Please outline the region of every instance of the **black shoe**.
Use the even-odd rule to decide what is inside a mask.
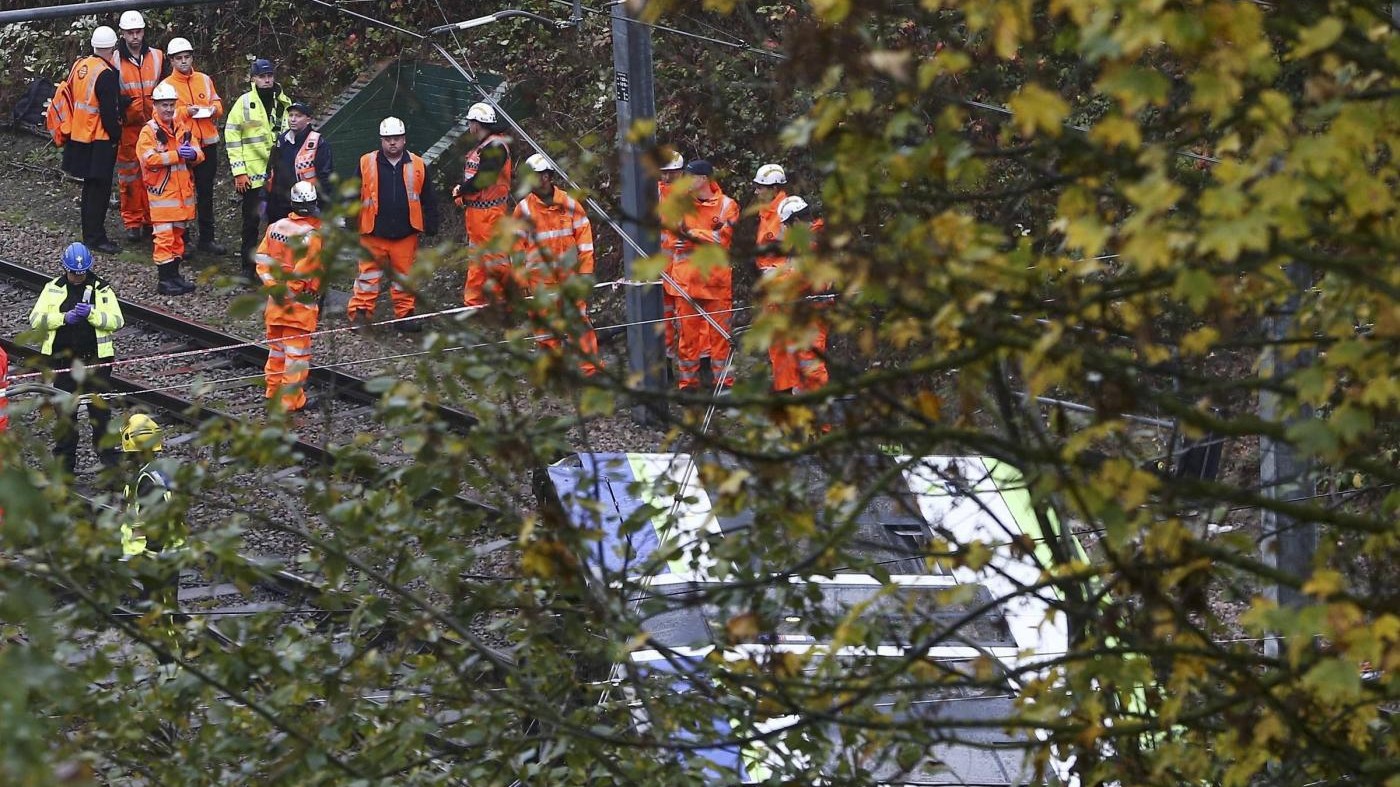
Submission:
[[[122,249],[109,239],[104,239],[98,243],[90,245],[90,250],[106,254],[119,254]]]
[[[188,294],[195,291],[195,286],[181,277],[179,273],[179,267],[181,260],[178,258],[169,262],[157,265],[158,280],[157,293],[161,295],[172,295],[176,296]]]
[[[245,265],[242,269],[241,274],[249,285],[255,287],[260,287],[262,282],[255,267],[250,265]]]
[[[139,242],[145,237],[142,227],[135,227],[133,228],[127,228],[125,232],[125,237],[128,242]]]
[[[216,241],[205,241],[201,240],[197,246],[197,250],[202,253],[205,253],[217,256],[222,256],[228,253],[228,248]]]
[[[418,319],[413,319],[394,323],[394,328],[398,331],[404,333],[421,333],[423,329],[422,320]],[[405,317],[411,317],[414,315],[410,314]]]

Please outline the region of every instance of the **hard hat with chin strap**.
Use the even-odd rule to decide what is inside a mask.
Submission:
[[[310,203],[314,204],[317,200],[317,193],[315,187],[309,181],[300,181],[292,186],[289,195],[289,200],[293,205]]]
[[[163,431],[157,422],[151,417],[143,413],[137,413],[130,416],[122,430],[121,435],[122,451],[128,453],[146,451],[158,452],[163,450]]]
[[[88,248],[83,243],[74,242],[65,249],[62,258],[62,266],[67,271],[75,273],[85,273],[93,267],[93,258]]]
[[[145,28],[144,18],[140,12],[135,10],[127,10],[121,16],[119,22],[119,28],[124,31]]]
[[[497,123],[497,115],[495,109],[489,104],[483,102],[479,102],[472,105],[467,112],[467,120],[472,121],[476,121],[484,124],[491,125]]]
[[[177,100],[178,96],[176,89],[171,85],[163,81],[155,87],[151,95],[152,101]]]
[[[171,40],[167,47],[167,54],[172,57],[178,54],[185,53],[191,53],[194,51],[191,43],[186,38],[178,37]]]
[[[379,133],[380,137],[399,136],[406,135],[406,127],[402,120],[392,116],[384,119],[379,126]]]
[[[117,34],[110,26],[99,26],[93,30],[91,37],[91,45],[93,49],[105,49],[114,48],[117,44]]]
[[[793,195],[785,198],[779,203],[777,211],[780,221],[786,223],[794,216],[805,210],[809,207],[807,202],[800,196]]]
[[[756,185],[765,186],[773,186],[786,184],[786,179],[785,172],[781,166],[776,164],[765,164],[758,169],[753,181]]]

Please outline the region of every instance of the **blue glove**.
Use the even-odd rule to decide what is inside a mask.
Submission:
[[[178,149],[178,156],[182,159],[189,161],[195,159],[197,154],[195,149],[190,143],[186,142],[181,144]]]
[[[75,309],[67,312],[64,319],[66,324],[73,325],[81,321],[83,318],[79,316],[77,310]]]
[[[91,314],[92,308],[91,303],[81,302],[74,307],[74,310],[80,319],[85,319]]]

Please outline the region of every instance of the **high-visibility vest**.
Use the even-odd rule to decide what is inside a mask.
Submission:
[[[286,112],[292,100],[279,89],[274,98],[281,111],[271,111],[263,105],[255,87],[238,98],[228,116],[225,128],[225,145],[232,175],[247,175],[252,188],[262,187],[266,180],[268,165],[278,137],[287,127]],[[273,116],[279,119],[275,125],[272,120]]]
[[[123,555],[126,559],[146,552],[147,540],[145,533],[145,522],[140,513],[141,503],[139,491],[144,482],[149,482],[153,490],[160,490],[162,499],[168,504],[173,498],[171,478],[164,472],[149,463],[142,467],[134,484],[129,484],[124,487],[124,495],[126,502],[126,515],[120,529]],[[184,545],[184,522],[178,522],[168,534],[168,543],[162,545],[163,549],[175,549]]]
[[[757,234],[757,246],[760,250],[780,246],[784,235],[785,227],[779,218],[777,208],[780,202],[787,197],[786,192],[780,190],[769,204],[760,210]],[[762,271],[782,265],[786,258],[780,249],[775,249],[770,253],[759,252],[756,257],[756,265]]]
[[[165,65],[165,55],[161,50],[153,48],[147,50],[139,64],[126,54],[124,47],[119,47],[120,88],[123,95],[131,99],[124,120],[124,125],[135,126],[150,120],[153,116],[154,107],[150,97],[154,89],[159,82]]]
[[[739,217],[738,205],[715,186],[715,195],[708,200],[694,199],[694,209],[685,215],[675,234],[675,240],[670,251],[671,257],[670,275],[676,284],[664,283],[666,291],[678,296],[682,290],[694,298],[719,299],[732,297],[732,269],[730,264],[720,265],[703,272],[690,258],[698,244],[716,244],[728,251],[731,245],[734,227]]]
[[[513,216],[524,225],[517,239],[515,250],[522,256],[525,269],[522,279],[531,287],[556,284],[572,273],[592,274],[594,270],[594,249],[591,225],[582,206],[556,186],[550,203],[545,203],[533,191],[516,205]]]
[[[265,311],[265,324],[289,326],[308,332],[315,331],[319,309],[315,301],[306,302],[298,296],[320,292],[322,269],[321,257],[322,239],[320,234],[321,220],[293,213],[270,225],[255,255],[257,273],[265,286],[271,288],[282,282],[287,290],[286,298],[269,295]]]
[[[463,206],[467,209],[484,209],[505,205],[510,192],[513,169],[513,164],[509,152],[509,138],[500,134],[492,134],[485,138],[466,155],[463,180],[470,181],[480,170],[482,151],[491,144],[498,144],[506,150],[506,158],[495,183],[480,190],[463,195]]]
[[[114,357],[112,334],[124,325],[124,318],[115,291],[104,281],[92,275],[93,297],[93,309],[88,321],[94,327],[98,359],[108,359]],[[37,330],[48,331],[40,348],[43,355],[51,355],[57,330],[66,323],[62,305],[67,296],[67,280],[65,275],[50,281],[41,292],[29,316],[31,327]]]
[[[102,123],[96,89],[97,77],[107,69],[116,70],[111,63],[92,54],[80,60],[76,63],[69,77],[72,101],[71,141],[85,143],[112,139]]]
[[[172,128],[163,126],[154,118],[143,127],[137,143],[137,155],[148,197],[152,224],[158,224],[187,221],[196,216],[195,191],[191,167],[204,160],[203,151],[193,138],[194,133],[188,123],[177,114]],[[195,161],[187,162],[177,156],[180,143],[187,141],[194,145],[197,153]]]
[[[8,357],[3,348],[0,348],[0,432],[4,432],[7,429],[9,421],[8,416],[8,400],[7,396],[8,376]]]
[[[320,132],[310,131],[295,155],[293,163],[294,176],[297,181],[315,181],[317,176],[315,162],[321,137]]]
[[[378,213],[379,182],[378,177],[378,151],[363,154],[360,160],[361,194],[361,209],[359,217],[360,234],[372,234]],[[403,155],[408,159],[407,165],[401,167],[408,201],[409,223],[415,230],[422,232],[424,228],[423,208],[421,202],[421,190],[426,180],[426,163],[418,155],[405,151]]]
[[[176,105],[176,118],[188,121],[194,133],[194,141],[203,146],[213,145],[221,140],[216,121],[224,115],[222,101],[210,77],[202,72],[194,71],[187,75],[175,71],[160,84],[168,84],[175,88],[177,94]],[[209,118],[192,118],[189,107],[193,106],[210,106],[215,111]]]

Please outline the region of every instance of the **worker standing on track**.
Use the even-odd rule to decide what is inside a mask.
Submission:
[[[144,413],[136,413],[129,417],[121,433],[121,445],[129,474],[136,482],[124,485],[125,510],[121,528],[122,560],[131,561],[142,587],[142,594],[146,602],[164,611],[165,632],[169,639],[166,652],[160,654],[159,661],[164,664],[174,661],[171,653],[176,647],[173,615],[178,612],[178,566],[162,557],[185,544],[187,527],[183,517],[173,504],[175,487],[173,468],[170,462],[158,457],[163,450],[163,431],[156,421]]]
[[[0,433],[6,431],[9,425],[8,410],[8,373],[9,365],[8,356],[4,349],[0,347]]]
[[[251,68],[251,89],[238,98],[229,112],[225,128],[225,147],[236,192],[241,195],[240,263],[244,274],[251,282],[259,281],[254,266],[253,255],[261,239],[259,234],[269,163],[278,135],[287,128],[287,110],[292,101],[276,82],[275,68],[270,60],[260,58],[253,61]]]
[[[65,249],[62,259],[64,274],[48,283],[40,294],[29,316],[31,328],[46,332],[40,349],[50,367],[56,370],[69,368],[76,362],[94,364],[111,362],[115,356],[112,334],[125,323],[116,294],[108,283],[92,273],[93,259],[90,251],[81,243],[72,243]],[[107,401],[95,395],[87,403],[94,449],[103,465],[109,467],[117,464],[116,450],[103,445],[110,422],[111,413]],[[75,405],[67,419],[59,419],[55,427],[54,455],[62,459],[64,468],[70,476],[75,473],[78,436],[77,425],[79,407]],[[100,393],[110,389],[111,366],[87,369],[81,386],[89,392]],[[63,371],[56,375],[54,386],[73,395],[79,393],[79,382],[71,372]]]
[[[778,332],[772,337],[769,350],[774,392],[811,393],[824,387],[830,381],[825,357],[828,340],[828,327],[825,321],[815,316],[807,309],[799,307],[788,328]],[[767,270],[762,286],[768,291],[771,311],[785,308],[776,304],[790,303],[830,288],[826,286],[814,286],[798,271],[796,249],[786,255],[782,264]],[[808,203],[801,196],[788,196],[778,205],[777,214],[785,230],[798,226],[806,227],[814,245],[816,236],[824,229],[822,219],[814,219]]]
[[[497,286],[506,285],[511,275],[508,255],[488,249],[497,223],[506,214],[513,173],[513,162],[510,151],[510,138],[497,130],[497,114],[493,107],[485,103],[476,103],[468,109],[468,135],[476,143],[466,157],[462,182],[455,186],[452,193],[457,206],[463,209],[466,237],[472,256],[468,263],[463,303],[469,307],[486,305],[488,301],[488,280],[494,280]]]
[[[380,123],[381,149],[364,154],[360,159],[361,203],[359,226],[361,244],[369,258],[359,262],[359,271],[347,309],[349,322],[370,322],[386,267],[394,271],[389,290],[395,317],[400,318],[414,314],[416,299],[404,284],[415,261],[420,235],[435,236],[440,225],[437,201],[423,158],[406,150],[406,129],[400,118],[388,117]],[[400,331],[421,332],[421,324],[415,320],[395,323]]]
[[[169,64],[163,52],[144,43],[145,22],[140,11],[128,10],[121,15],[119,25],[122,42],[117,51],[121,93],[129,102],[123,116],[123,126],[116,157],[116,175],[118,186],[121,216],[128,241],[138,242],[152,231],[148,204],[136,151],[137,142],[142,128],[153,116],[154,109],[151,99],[153,90],[170,72]]]
[[[227,254],[227,249],[216,241],[213,205],[213,189],[218,164],[217,147],[220,140],[217,122],[225,113],[222,101],[211,78],[207,75],[194,69],[193,47],[186,38],[173,38],[166,49],[173,67],[173,73],[160,84],[173,86],[178,97],[176,109],[181,118],[189,123],[194,134],[193,142],[205,152],[193,168],[194,183],[197,202],[199,237],[196,247],[198,251],[215,255]]]
[[[305,385],[310,368],[312,338],[308,335],[316,330],[319,313],[318,298],[322,284],[323,270],[321,260],[322,242],[317,193],[311,183],[303,181],[293,186],[289,195],[293,209],[288,216],[271,224],[256,254],[258,276],[269,293],[265,311],[268,357],[265,367],[266,397],[271,405],[275,397],[283,410],[290,413],[308,406]]]
[[[765,164],[758,169],[753,181],[756,188],[756,197],[760,205],[756,245],[756,266],[761,274],[765,271],[783,265],[788,258],[782,248],[783,224],[778,215],[778,206],[788,196],[783,187],[787,181],[783,168],[776,164]]]
[[[678,340],[678,328],[676,322],[676,298],[667,288],[663,288],[663,302],[664,336],[667,357],[673,361],[677,358]],[[665,201],[670,193],[672,185],[681,174],[686,161],[681,153],[674,152],[669,160],[660,167],[660,176],[658,180],[658,206]],[[660,232],[660,250],[669,255],[674,246],[676,238],[671,229],[662,221]],[[669,263],[666,269],[667,276],[672,273]]]
[[[138,143],[138,156],[147,193],[155,240],[153,254],[158,276],[157,293],[163,295],[184,295],[194,291],[196,287],[181,276],[180,269],[186,250],[186,226],[196,215],[195,183],[190,169],[204,160],[204,153],[194,138],[195,133],[188,121],[178,115],[176,90],[166,81],[158,85],[153,93],[156,116],[143,127]]]
[[[90,250],[110,254],[118,253],[121,249],[109,239],[105,226],[117,153],[117,144],[122,135],[123,100],[116,60],[117,34],[112,28],[102,25],[93,31],[91,38],[93,54],[76,61],[67,79],[72,99],[71,135],[63,148],[62,171],[83,181],[81,200],[81,237]]]
[[[267,220],[270,224],[287,216],[292,210],[289,195],[295,183],[308,182],[324,197],[328,192],[334,165],[330,140],[312,128],[313,117],[310,105],[302,100],[291,103],[287,110],[288,130],[279,136],[269,162],[267,176]]]
[[[733,386],[734,379],[729,362],[731,343],[728,337],[732,316],[732,267],[726,256],[740,212],[736,202],[724,194],[713,178],[713,167],[708,161],[696,160],[686,164],[684,171],[692,180],[693,205],[673,231],[675,240],[671,248],[671,282],[665,283],[665,289],[676,297],[677,318],[679,323],[678,352],[678,386],[682,391],[700,387],[701,359],[708,355],[717,387],[726,389]],[[706,246],[722,248],[726,253],[723,259],[711,258],[714,264],[702,265],[694,259]]]
[[[525,160],[526,168],[537,177],[531,192],[515,206],[513,217],[524,225],[514,250],[522,258],[518,278],[535,298],[530,318],[543,325],[552,335],[538,341],[541,347],[557,352],[563,343],[559,337],[578,330],[577,347],[581,355],[580,370],[586,376],[595,375],[601,367],[596,336],[588,319],[586,301],[575,301],[577,322],[559,288],[572,276],[591,276],[594,270],[594,247],[591,225],[581,204],[558,187],[559,175],[546,157],[538,153]]]

